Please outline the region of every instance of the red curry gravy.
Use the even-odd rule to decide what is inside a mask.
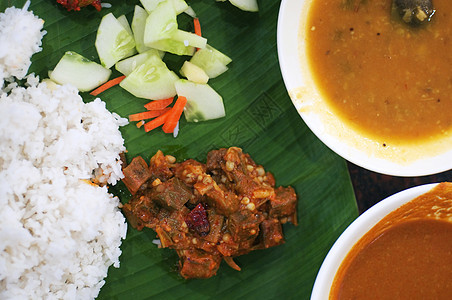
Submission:
[[[365,235],[351,250],[341,265],[335,277],[330,294],[330,299],[451,299],[452,295],[452,183],[441,183],[433,189],[404,205],[384,218]]]
[[[418,141],[437,139],[452,132],[452,0],[437,0],[433,1],[436,12],[428,24],[414,28],[402,22],[392,9],[392,0],[314,0],[311,4],[306,30],[307,53],[316,84],[327,101],[333,112],[353,128],[364,135],[385,143],[412,143]]]

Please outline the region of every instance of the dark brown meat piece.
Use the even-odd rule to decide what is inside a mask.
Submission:
[[[276,196],[274,199],[269,202],[271,207],[269,213],[270,216],[276,218],[285,218],[283,217],[290,218],[291,223],[297,224],[296,213],[297,201],[297,197],[295,192],[292,187],[279,187],[275,190]]]
[[[136,197],[131,201],[123,205],[122,209],[127,219],[133,227],[139,230],[146,226],[147,227],[154,228],[157,223],[157,219],[155,217],[159,211],[158,207],[153,203],[151,199],[143,195],[142,196]]]
[[[161,242],[161,247],[165,248],[170,247],[176,249],[187,249],[190,245],[191,241],[187,237],[188,229],[185,222],[186,217],[189,212],[187,208],[183,207],[182,209],[170,212],[162,208],[157,216],[158,221],[158,225],[155,226],[155,230]]]
[[[200,250],[185,250],[178,252],[181,259],[180,264],[180,272],[181,276],[187,279],[190,278],[207,278],[211,277],[215,275],[220,265],[222,258],[218,255],[213,255]]]
[[[203,194],[207,197],[207,202],[216,209],[218,213],[227,216],[234,212],[238,210],[239,206],[239,201],[236,195],[229,191],[222,190],[219,185],[217,185],[215,181],[211,180],[213,181],[205,186],[208,186]],[[200,185],[204,185],[204,183],[199,183],[194,186],[199,191],[201,190]]]
[[[208,219],[210,228],[208,235],[204,238],[207,242],[215,243],[219,242],[222,234],[222,231],[225,218],[223,215],[219,214],[212,208],[209,208],[207,212]]]
[[[162,151],[159,150],[150,160],[149,169],[152,175],[152,180],[158,179],[162,181],[165,181],[173,176],[173,172],[171,170],[172,165],[171,164],[168,158],[163,155]]]
[[[269,220],[264,220],[260,225],[260,227],[262,235],[262,239],[263,247],[266,248],[276,246],[283,243],[285,241],[284,240],[281,223],[276,219],[267,219]]]
[[[138,156],[139,157],[134,157],[129,165],[123,169],[124,176],[125,176],[122,180],[128,189],[134,195],[142,185],[151,177],[151,173],[148,168],[148,166],[143,158]]]
[[[262,220],[261,216],[253,213],[248,210],[241,210],[229,216],[227,225],[229,231],[232,236],[233,240],[237,242],[256,238],[259,232],[259,225]]]
[[[222,169],[222,164],[223,166],[225,162],[224,159],[224,155],[226,154],[227,150],[228,149],[223,148],[218,150],[213,150],[209,152],[208,152],[207,156],[206,165],[207,170],[209,173],[221,171]]]
[[[166,181],[158,184],[152,189],[150,198],[161,206],[167,207],[168,209],[175,210],[181,209],[193,196],[191,191],[182,181],[175,177],[174,177]]]

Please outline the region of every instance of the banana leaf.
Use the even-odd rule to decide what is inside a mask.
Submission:
[[[238,146],[275,175],[277,185],[293,185],[299,197],[298,212],[299,225],[284,224],[285,243],[280,246],[254,252],[236,259],[243,271],[237,272],[223,263],[215,278],[184,280],[177,273],[177,255],[171,250],[158,248],[151,242],[157,237],[152,230],[138,231],[129,226],[127,237],[123,242],[120,268],[110,268],[106,282],[99,295],[98,299],[141,299],[162,297],[166,299],[202,299],[206,298],[227,299],[308,299],[318,270],[329,249],[340,234],[359,215],[345,161],[322,144],[301,120],[287,93],[279,69],[276,41],[276,27],[280,1],[259,1],[260,9],[257,13],[244,12],[226,2],[211,0],[188,0],[201,22],[203,36],[207,38],[209,44],[231,57],[233,61],[228,71],[208,83],[223,96],[226,112],[226,118],[193,124],[181,119],[179,134],[176,138],[157,129],[147,133],[131,124],[121,128],[130,159],[138,154],[148,159],[159,149],[174,156],[180,161],[189,158],[205,161],[207,151],[222,147]],[[44,20],[47,33],[43,40],[43,50],[33,56],[31,70],[44,79],[66,51],[71,50],[99,63],[94,45],[97,27],[102,16],[112,11],[116,18],[123,14],[131,21],[136,0],[106,1],[113,5],[98,12],[91,6],[76,12],[68,12],[54,0],[32,0],[30,10]],[[124,117],[142,110],[147,100],[136,98],[116,85],[99,96],[106,102],[108,109]],[[178,71],[186,58],[167,54],[164,60],[172,70]],[[109,189],[125,203],[130,196],[123,183]],[[193,30],[191,18],[183,13],[178,18],[179,26],[186,30]],[[24,0],[1,0],[0,11],[10,6],[22,7]],[[85,101],[92,101],[94,97],[82,92]],[[120,74],[114,71],[112,77]]]

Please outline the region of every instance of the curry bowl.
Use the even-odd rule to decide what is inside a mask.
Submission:
[[[448,200],[439,205],[449,205],[452,194],[452,184],[448,183],[442,183],[438,184],[427,184],[407,189],[391,196],[381,201],[369,209],[360,216],[352,223],[348,227],[340,236],[336,241],[325,258],[317,275],[311,295],[311,299],[336,299],[331,297],[330,292],[335,290],[337,274],[344,274],[338,271],[343,270],[342,265],[344,261],[348,262],[345,258],[356,253],[356,247],[361,249],[358,251],[368,250],[371,243],[375,244],[375,241],[380,240],[380,245],[385,238],[381,231],[374,231],[383,223],[395,228],[397,224],[407,224],[414,219],[402,219],[407,217],[407,211],[415,213],[424,209],[428,210],[435,209],[437,213],[441,214],[440,209],[429,206],[419,205],[420,201],[425,201],[426,197],[441,195],[447,195]],[[384,274],[387,270],[382,267],[374,268],[370,268],[366,261],[358,259],[354,260],[366,268],[373,270],[368,274]],[[452,226],[449,215],[442,215],[446,222],[437,222],[443,224],[447,224],[448,228],[448,237],[450,237],[452,230]],[[386,248],[378,248],[380,252],[384,252],[385,258],[390,261],[390,255],[395,256],[395,253],[385,249],[395,249],[390,246]],[[419,262],[408,261],[399,258],[403,265],[419,267]],[[373,240],[368,240],[367,244],[362,243],[362,237],[369,234],[370,231]],[[380,289],[387,288],[384,282],[371,282]],[[380,258],[374,258],[377,265],[386,264]],[[447,259],[451,259],[450,253],[440,259],[446,259],[443,263],[447,265]],[[423,277],[411,270],[411,276],[405,277]],[[402,247],[403,245],[399,243],[401,239],[396,240],[397,247]],[[431,250],[437,256],[441,256],[441,252]],[[405,248],[409,253],[406,257],[411,255],[411,248]],[[424,219],[431,220],[432,217],[426,215]],[[354,282],[354,290],[360,284]],[[373,293],[368,288],[365,293]],[[403,220],[399,223],[390,220]],[[413,230],[407,233],[413,235]],[[422,239],[426,237],[424,235],[420,235]],[[365,276],[366,280],[372,276]],[[398,219],[402,214],[405,217]],[[393,280],[394,283],[402,280]],[[450,270],[445,273],[450,275]],[[430,252],[423,249],[422,252]],[[445,249],[446,253],[451,249]],[[435,269],[436,265],[430,267]],[[348,273],[349,278],[353,277]],[[449,276],[446,276],[447,283]],[[416,292],[414,287],[412,292]],[[381,297],[373,294],[377,298]],[[417,220],[420,220],[416,214]],[[398,267],[393,264],[394,268]],[[421,198],[425,200],[417,200]],[[396,275],[400,277],[400,273]]]
[[[278,17],[277,34],[277,42],[279,62],[284,82],[289,95],[298,113],[309,128],[326,146],[345,159],[368,170],[384,174],[396,176],[420,176],[434,174],[452,169],[452,129],[441,129],[441,133],[427,138],[389,142],[385,141],[384,133],[381,137],[370,135],[368,131],[357,130],[358,121],[348,121],[356,116],[349,117],[339,114],[337,108],[331,107],[331,102],[326,101],[332,92],[327,88],[320,86],[324,78],[321,74],[314,74],[313,62],[319,59],[310,57],[314,50],[308,50],[310,43],[309,35],[311,31],[319,30],[309,22],[311,7],[317,0],[302,0],[298,1],[282,0]],[[345,34],[349,35],[354,33],[358,35],[359,26],[347,25]],[[384,76],[375,75],[382,88],[392,83],[386,82]],[[378,39],[386,34],[386,32],[377,32],[374,39]],[[376,122],[377,128],[391,122],[378,122],[378,118]],[[450,110],[445,110],[447,120],[452,118]],[[401,128],[409,125],[411,121],[406,121],[397,127]],[[435,103],[430,103],[429,108],[441,102],[439,96]],[[358,90],[352,90],[353,94],[360,96],[362,92]],[[378,69],[379,65],[367,67],[369,70]],[[380,112],[373,112],[370,106],[370,114],[380,115]],[[400,30],[410,31],[400,25]],[[343,78],[339,77],[336,81],[341,82]],[[436,122],[440,121],[427,121],[423,123]],[[357,119],[361,113],[356,113]],[[384,129],[391,133],[390,129]],[[387,103],[391,102],[386,98]]]

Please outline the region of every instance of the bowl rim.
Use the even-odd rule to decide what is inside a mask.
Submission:
[[[278,16],[277,27],[277,50],[280,68],[283,80],[292,102],[304,122],[317,137],[329,148],[337,154],[352,163],[368,170],[387,175],[408,177],[432,175],[452,169],[452,148],[447,145],[447,151],[433,155],[429,153],[418,159],[404,163],[397,162],[387,157],[378,157],[365,152],[361,149],[343,142],[340,136],[327,133],[323,129],[318,126],[318,121],[308,114],[303,111],[300,107],[301,100],[297,99],[291,92],[304,85],[307,80],[306,75],[301,70],[304,63],[300,57],[300,45],[302,9],[308,8],[308,6],[313,0],[282,0]],[[357,144],[369,143],[370,140],[360,136]],[[403,152],[391,156],[398,158],[403,157]],[[304,66],[307,71],[309,66]],[[413,146],[421,149],[421,146]]]
[[[382,200],[367,210],[351,223],[339,237],[330,249],[323,262],[320,268],[314,283],[311,295],[311,300],[328,299],[329,293],[336,273],[340,265],[357,241],[382,219],[387,215],[404,204],[429,191],[440,183],[429,183],[405,189]]]

